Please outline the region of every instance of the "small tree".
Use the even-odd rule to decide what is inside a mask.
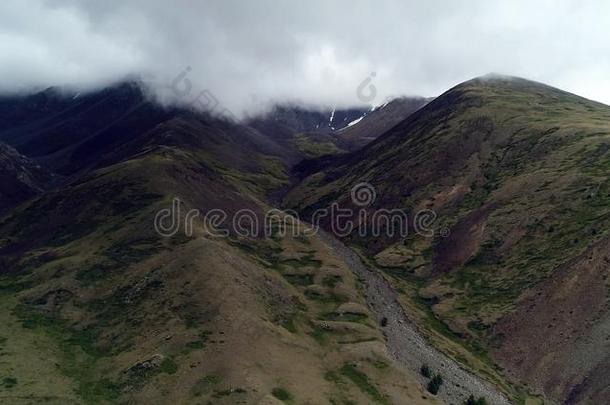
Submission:
[[[441,375],[440,374],[436,374],[430,381],[428,384],[427,388],[430,393],[435,395],[439,392],[441,387],[443,383],[443,379]]]
[[[465,401],[465,405],[487,405],[487,402],[485,398],[483,397],[481,397],[477,399],[475,399],[474,395],[470,395],[470,397]]]
[[[423,364],[421,367],[420,371],[421,375],[425,377],[426,378],[431,378],[432,374],[430,369],[428,365],[427,364]]]

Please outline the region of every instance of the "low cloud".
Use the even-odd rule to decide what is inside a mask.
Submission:
[[[206,94],[238,116],[259,111],[276,102],[300,102],[313,105],[353,106],[371,103],[380,104],[389,95],[436,95],[464,80],[490,72],[522,76],[547,83],[599,101],[610,103],[610,44],[607,40],[610,30],[605,17],[610,14],[610,2],[596,1],[583,3],[574,1],[506,2],[473,1],[465,2],[428,1],[319,1],[297,2],[262,0],[253,2],[231,1],[92,0],[3,0],[0,5],[0,89],[2,93],[29,92],[53,85],[68,86],[81,91],[100,87],[135,76],[143,77],[153,93],[166,102],[186,102],[167,86],[180,75],[192,85],[191,98]]]

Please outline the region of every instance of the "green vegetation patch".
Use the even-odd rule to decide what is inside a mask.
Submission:
[[[82,282],[88,283],[98,281],[116,273],[120,269],[124,269],[131,265],[145,260],[159,252],[163,249],[156,238],[150,238],[128,243],[117,243],[102,252],[103,253],[76,273],[76,279]]]
[[[7,376],[7,377],[2,378],[1,383],[2,388],[6,389],[10,389],[16,386],[18,382],[17,378],[11,376]]]
[[[154,358],[144,361],[133,366],[125,373],[120,384],[117,385],[122,388],[140,387],[144,385],[155,376],[162,373],[172,375],[176,373],[178,369],[177,363],[170,357],[163,357],[157,354]]]
[[[478,398],[476,398],[472,395],[470,395],[470,397],[463,403],[466,405],[487,405],[487,403],[486,399],[482,397]]]
[[[239,388],[231,388],[223,390],[217,390],[213,395],[214,398],[220,398],[236,394],[241,394],[246,393],[246,390],[238,387]]]
[[[199,339],[188,342],[185,345],[188,350],[188,351],[193,350],[199,350],[204,349],[209,339],[209,336],[213,333],[210,331],[202,331],[199,335]]]
[[[193,396],[198,397],[211,392],[213,387],[221,381],[219,377],[213,375],[209,375],[205,377],[198,380],[195,385],[191,388],[191,392]]]
[[[282,401],[288,401],[292,399],[292,395],[285,389],[280,387],[277,387],[272,390],[272,395],[276,398]]]
[[[368,318],[366,314],[361,313],[345,312],[330,312],[322,314],[319,318],[321,320],[334,321],[357,322],[362,323]]]
[[[61,354],[61,360],[57,366],[60,372],[74,381],[77,385],[77,393],[85,403],[93,403],[116,400],[120,394],[120,386],[109,379],[100,377],[96,370],[97,360],[110,354],[96,345],[96,332],[92,329],[84,329],[80,330],[72,328],[65,321],[53,316],[45,316],[30,305],[22,303],[14,308],[13,313],[20,321],[23,327],[45,335],[55,343]]]
[[[341,152],[341,150],[333,143],[329,141],[322,141],[306,135],[304,134],[298,134],[294,139],[296,145],[299,151],[303,153],[307,158],[314,158],[334,154]]]
[[[308,286],[313,284],[314,282],[314,275],[310,274],[283,274],[283,277],[291,284],[297,286]]]
[[[171,358],[165,358],[161,364],[159,369],[161,373],[171,374],[175,374],[178,370],[178,366],[176,362]]]
[[[291,259],[281,260],[281,264],[287,267],[297,268],[308,267],[319,268],[322,266],[322,262],[319,260],[314,258],[314,253],[309,253],[298,259]]]
[[[342,276],[338,275],[326,275],[322,280],[322,284],[327,287],[332,288],[334,288],[338,283],[342,282]]]
[[[427,386],[427,390],[432,394],[435,395],[439,392],[441,387],[443,384],[443,379],[441,375],[439,374],[435,374],[434,376],[429,382]]]
[[[323,293],[313,290],[305,290],[305,295],[308,299],[324,303],[328,303],[341,304],[347,302],[348,298],[342,294],[338,294],[332,291]]]
[[[369,396],[374,402],[382,404],[390,404],[387,400],[378,390],[365,373],[357,369],[355,365],[347,363],[341,367],[340,371],[341,375],[345,376],[355,384],[361,391]]]
[[[420,369],[420,372],[422,376],[426,378],[430,378],[432,377],[432,373],[428,365],[427,364],[423,364]]]

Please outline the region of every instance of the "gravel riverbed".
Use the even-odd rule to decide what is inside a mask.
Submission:
[[[388,353],[400,366],[414,371],[425,387],[428,380],[421,376],[420,369],[423,364],[427,364],[433,372],[438,372],[442,375],[444,382],[438,395],[442,400],[449,404],[462,405],[471,394],[477,397],[484,397],[488,404],[501,405],[510,404],[509,400],[494,386],[462,368],[459,364],[431,346],[419,331],[417,327],[397,300],[397,294],[386,278],[377,271],[366,267],[355,252],[335,238],[328,234],[320,232],[320,236],[341,256],[356,275],[365,282],[366,290],[366,298],[369,309],[373,312],[379,324],[383,318],[387,319],[387,325],[383,327]]]

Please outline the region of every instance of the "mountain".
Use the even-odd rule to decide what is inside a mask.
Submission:
[[[432,100],[421,97],[400,97],[391,100],[371,111],[359,119],[338,130],[337,134],[342,143],[346,145],[346,149],[352,151],[361,148],[386,132]]]
[[[132,109],[138,91],[129,85],[58,101],[42,95],[38,105],[26,100],[3,115],[2,139],[10,141],[31,159],[45,161],[67,177],[48,190],[42,190],[0,216],[0,346],[3,375],[0,397],[16,403],[38,402],[61,403],[280,403],[284,401],[300,403],[441,403],[424,389],[415,373],[396,365],[387,352],[380,321],[367,305],[361,281],[351,270],[350,261],[320,235],[281,233],[281,228],[265,227],[246,235],[241,227],[262,220],[271,207],[268,197],[288,184],[289,163],[300,153],[291,145],[252,127],[185,110],[165,110],[151,104]],[[238,226],[234,220],[239,212],[246,213],[245,221]],[[27,115],[41,119],[26,129]],[[212,216],[220,209],[227,217]]]
[[[350,189],[363,181],[375,188],[376,198],[365,210],[402,208],[412,220],[410,237],[360,235],[355,229],[343,239],[361,248],[377,267],[387,273],[402,292],[403,303],[419,313],[421,326],[466,346],[489,366],[493,373],[509,378],[521,391],[544,396],[550,403],[604,403],[610,395],[606,378],[610,357],[607,342],[610,324],[608,239],[610,220],[610,186],[608,174],[610,158],[610,107],[542,84],[518,78],[491,75],[463,82],[427,104],[368,145],[353,153],[309,164],[303,179],[285,198],[286,206],[298,210],[306,220],[317,209],[336,203],[345,208],[359,208],[350,201]],[[416,213],[431,209],[435,232],[430,238],[415,237]],[[322,225],[330,229],[330,222],[322,220]],[[360,226],[371,227],[370,219]],[[353,213],[353,221],[362,221]]]
[[[0,143],[0,213],[28,199],[40,194],[52,186],[57,181],[57,177],[50,172],[34,162],[30,159],[20,154],[13,148],[5,144]]]
[[[252,118],[247,121],[247,125],[273,138],[286,146],[295,150],[298,154],[289,156],[293,158],[291,161],[293,165],[305,158],[317,158],[323,156],[329,156],[348,151],[349,145],[335,134],[337,130],[359,120],[367,114],[368,109],[351,109],[341,110],[332,108],[324,109],[307,108],[303,106],[291,105],[276,105],[268,112]]]
[[[301,153],[300,157],[315,158],[353,151],[369,143],[430,101],[422,97],[400,97],[391,100],[378,107],[370,109],[339,109],[329,108],[325,110],[309,109],[303,106],[291,105],[277,105],[270,112],[253,118],[248,121],[248,125],[272,136],[277,140],[284,140],[291,139]]]
[[[147,100],[136,83],[122,83],[100,91],[83,94],[64,94],[59,89],[51,88],[43,92],[29,96],[16,98],[12,97],[0,99],[0,141],[7,143],[23,154],[45,165],[55,172],[67,176],[94,168],[100,159],[128,140],[135,133],[140,133],[153,128],[170,117],[172,113]]]
[[[370,110],[366,108],[338,109],[330,107],[326,109],[307,108],[302,106],[286,104],[280,104],[273,107],[271,111],[260,117],[266,120],[270,120],[293,129],[296,132],[304,133],[309,132],[316,132],[329,133],[345,127],[350,123],[363,117]]]
[[[346,124],[329,128],[331,110],[314,112],[295,106],[238,123],[191,109],[164,108],[147,99],[137,85],[128,82],[87,94],[68,94],[53,88],[32,96],[0,97],[0,151],[3,184],[0,188],[0,359],[0,399],[17,403],[376,403],[385,404],[464,403],[470,398],[495,404],[522,403],[604,403],[610,394],[606,376],[610,370],[609,327],[610,115],[609,107],[536,82],[511,77],[487,76],[464,82],[434,99],[398,99],[371,111],[335,111],[333,121]],[[409,235],[390,234],[391,221],[375,228],[374,215],[395,209],[409,217]],[[352,220],[357,226],[340,233],[331,216],[311,217],[332,207],[353,209],[342,221]],[[303,232],[317,220],[327,232]]]

